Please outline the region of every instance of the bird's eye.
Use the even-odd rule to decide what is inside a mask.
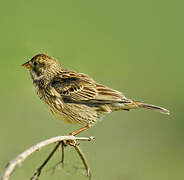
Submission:
[[[38,63],[36,62],[35,62],[33,63],[35,67]]]

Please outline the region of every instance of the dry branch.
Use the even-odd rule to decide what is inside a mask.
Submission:
[[[9,162],[7,167],[1,179],[2,180],[8,180],[13,171],[17,165],[19,165],[29,156],[36,151],[40,150],[40,149],[53,143],[60,142],[69,141],[73,142],[78,141],[90,141],[94,139],[94,137],[88,137],[90,138],[84,137],[66,136],[58,136],[40,142],[35,145],[34,145],[26,150],[22,153],[20,154]],[[91,179],[91,173],[87,164],[86,158],[85,157],[83,153],[82,154],[78,146],[78,145],[74,146],[80,156],[85,167],[87,171],[87,173],[90,179]]]

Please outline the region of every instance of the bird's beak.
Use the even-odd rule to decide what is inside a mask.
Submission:
[[[21,65],[24,67],[29,70],[31,66],[29,63],[29,61]]]

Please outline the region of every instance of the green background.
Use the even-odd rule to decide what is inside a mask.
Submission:
[[[58,135],[65,135],[79,127],[62,123],[54,119],[36,95],[28,72],[20,66],[38,53],[46,53],[57,58],[64,67],[80,72],[87,73],[97,81],[125,93],[127,97],[147,102],[168,108],[171,112],[170,116],[144,110],[133,110],[129,112],[118,112],[108,115],[101,121],[89,130],[81,134],[81,136],[95,136],[96,140],[92,142],[82,142],[81,146],[87,157],[95,179],[122,180],[179,180],[184,178],[184,131],[183,108],[184,44],[184,2],[179,0],[174,1],[168,0],[116,0],[112,1],[106,0],[33,0],[29,1],[23,0],[9,1],[1,0],[0,11],[0,92],[1,96],[0,107],[0,173],[1,175],[8,161],[27,148],[40,141]],[[60,151],[47,166],[39,179],[58,179],[87,179],[80,160],[72,148],[66,148],[66,164],[64,169],[59,168],[53,173],[49,168],[57,162],[61,157]],[[29,179],[33,173],[54,146],[51,146],[36,153],[26,160],[21,167],[17,169],[10,179],[19,180]]]

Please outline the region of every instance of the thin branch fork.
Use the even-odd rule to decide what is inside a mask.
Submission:
[[[23,152],[9,162],[7,167],[1,179],[2,180],[8,180],[9,178],[16,166],[20,165],[26,158],[36,151],[37,151],[44,147],[57,142],[59,145],[61,142],[68,141],[74,142],[79,141],[90,141],[94,139],[94,137],[78,137],[72,136],[68,135],[70,136],[61,136],[53,137],[51,138],[40,142],[35,145],[34,145]],[[86,159],[84,155],[80,149],[78,145],[74,145],[74,147],[78,153],[81,158],[84,165],[87,171],[87,173],[91,180],[91,174],[88,167]]]

